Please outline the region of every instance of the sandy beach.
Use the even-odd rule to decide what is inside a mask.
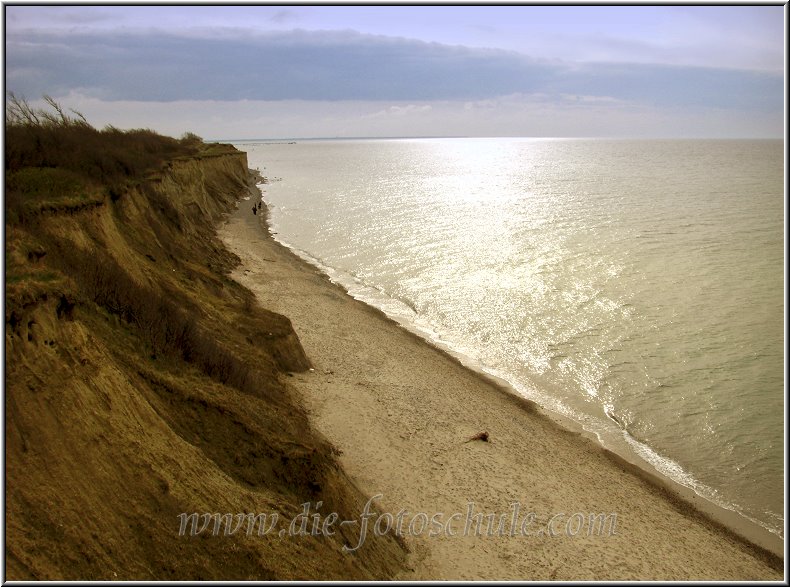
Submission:
[[[343,467],[365,494],[382,496],[375,502],[381,511],[402,516],[403,527],[414,531],[405,537],[410,552],[409,567],[398,580],[782,580],[782,558],[751,546],[673,494],[612,456],[583,434],[564,428],[526,401],[518,398],[391,321],[380,312],[356,300],[272,238],[261,215],[252,215],[249,204],[259,197],[255,192],[219,229],[220,238],[243,260],[232,276],[255,293],[261,305],[290,318],[314,369],[288,377],[317,429],[337,447]],[[503,521],[503,531],[488,534],[482,520],[488,513]],[[589,524],[591,513],[605,524]],[[488,440],[469,440],[484,431]],[[432,528],[442,535],[429,536]]]

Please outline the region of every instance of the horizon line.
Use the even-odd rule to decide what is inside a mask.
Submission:
[[[325,136],[303,137],[264,137],[242,138],[205,138],[204,142],[218,143],[273,142],[282,143],[300,141],[388,140],[473,139],[512,139],[517,140],[521,139],[542,140],[636,140],[671,140],[675,141],[686,140],[784,140],[785,136],[737,136],[727,137],[705,136],[675,137],[594,136],[580,136],[576,137],[556,136],[500,136],[496,135],[484,136],[460,135],[405,135],[403,136]]]

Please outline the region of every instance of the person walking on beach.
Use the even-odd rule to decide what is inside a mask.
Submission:
[[[257,215],[257,208],[254,204],[252,208],[253,214]]]

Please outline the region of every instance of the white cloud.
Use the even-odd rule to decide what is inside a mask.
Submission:
[[[213,139],[244,139],[367,136],[485,136],[610,137],[782,137],[783,118],[781,113],[736,113],[731,110],[707,108],[685,109],[652,107],[606,101],[552,101],[541,95],[514,95],[477,102],[447,101],[390,103],[384,110],[378,101],[253,101],[106,102],[74,93],[61,100],[64,106],[78,109],[97,128],[112,124],[121,128],[149,128],[177,137],[188,131]]]
[[[429,104],[415,105],[417,104],[409,104],[405,105],[394,105],[384,109],[378,110],[370,114],[366,114],[362,115],[361,119],[370,119],[388,117],[401,117],[416,114],[420,114],[430,112],[433,107]]]

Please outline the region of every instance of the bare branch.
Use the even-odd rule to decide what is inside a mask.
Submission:
[[[6,103],[6,125],[53,126],[83,126],[92,128],[83,114],[73,109],[68,110],[77,116],[71,117],[58,102],[49,95],[44,95],[43,100],[54,112],[41,108],[37,109],[30,106],[26,99],[8,91]]]
[[[62,107],[50,96],[45,94],[43,97],[44,101],[54,109],[57,113],[60,120],[59,122],[64,125],[69,125],[71,121],[67,115],[63,111]],[[46,118],[57,124],[58,120],[54,115],[50,115]]]
[[[72,108],[68,109],[78,117],[81,124],[88,126],[90,126],[85,116],[80,112]]]
[[[16,96],[13,92],[8,92],[8,98],[6,108],[6,112],[7,120],[12,124],[17,124],[40,125],[40,118],[34,109],[30,106],[25,98]]]

